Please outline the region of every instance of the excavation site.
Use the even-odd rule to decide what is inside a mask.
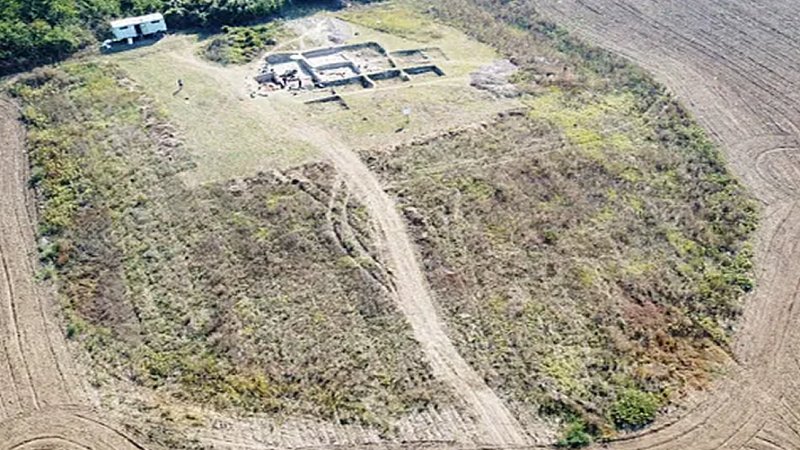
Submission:
[[[800,334],[796,325],[800,311],[800,97],[800,4],[786,0],[699,0],[683,4],[651,0],[399,0],[39,1],[6,0],[0,11],[0,450],[341,450],[618,449],[631,450],[800,450]]]

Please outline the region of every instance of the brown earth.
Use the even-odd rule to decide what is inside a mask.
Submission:
[[[622,438],[612,446],[621,449],[779,449],[800,448],[800,396],[797,391],[800,368],[797,357],[800,338],[797,327],[800,296],[800,162],[798,150],[800,115],[798,100],[800,53],[800,3],[784,0],[749,1],[704,0],[680,2],[617,0],[564,0],[557,2],[539,0],[534,3],[544,15],[593,43],[618,52],[649,70],[687,105],[724,150],[731,168],[763,204],[763,218],[756,242],[757,288],[747,301],[744,317],[734,347],[735,364],[711,391],[690,401],[688,406],[641,433]]]
[[[93,410],[88,392],[71,360],[63,337],[55,323],[55,297],[50,289],[36,282],[36,248],[33,215],[27,187],[28,167],[24,149],[24,131],[15,105],[7,99],[0,98],[0,224],[0,387],[0,449],[62,449],[82,448],[105,449],[143,449],[133,439],[98,417]]]

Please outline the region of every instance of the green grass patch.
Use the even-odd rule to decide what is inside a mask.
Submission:
[[[619,152],[634,151],[637,144],[642,145],[640,130],[644,127],[643,119],[636,115],[636,99],[632,94],[624,93],[578,96],[565,93],[561,88],[552,87],[542,94],[535,96],[527,102],[530,107],[531,118],[550,122],[563,132],[567,140],[573,145],[581,149],[590,157],[601,163],[605,163],[605,154],[610,151]],[[620,176],[634,182],[638,177],[633,167],[619,166]]]
[[[618,398],[612,405],[610,409],[610,416],[615,425],[618,429],[629,430],[639,429],[647,425],[653,421],[661,404],[659,397],[655,394],[634,389],[625,389],[620,394]]]
[[[222,27],[222,35],[214,38],[203,47],[202,54],[207,59],[224,65],[231,64],[244,64],[250,62],[256,58],[263,52],[274,46],[281,40],[289,38],[290,34],[282,22],[276,21],[261,25],[236,27],[228,26]]]
[[[562,438],[557,441],[557,447],[574,449],[575,448],[581,448],[590,445],[593,441],[592,435],[587,430],[586,424],[579,420],[574,420],[567,425]]]
[[[442,33],[438,30],[435,22],[428,16],[421,14],[414,9],[402,4],[389,3],[382,5],[364,6],[347,10],[339,15],[344,20],[385,33],[420,42],[426,42],[442,38]]]

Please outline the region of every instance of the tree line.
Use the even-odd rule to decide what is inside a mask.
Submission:
[[[313,0],[227,0],[1,0],[0,5],[0,74],[12,73],[29,67],[62,59],[109,33],[107,22],[108,18],[149,13],[158,11],[164,13],[171,28],[214,27],[244,23],[276,12],[289,3],[309,3]]]

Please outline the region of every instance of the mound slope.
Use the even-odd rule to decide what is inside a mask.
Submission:
[[[0,200],[0,285],[2,345],[0,349],[0,383],[3,387],[0,396],[0,449],[32,448],[96,448],[141,449],[138,443],[106,419],[97,418],[70,355],[67,351],[63,336],[55,325],[55,300],[51,290],[37,282],[35,228],[29,201],[28,176],[29,171],[24,144],[25,136],[16,104],[6,98],[0,98],[0,192],[4,192]]]
[[[758,2],[706,0],[678,5],[661,2],[601,1],[531,2],[550,18],[595,43],[625,55],[652,72],[681,98],[722,146],[733,170],[764,205],[764,220],[755,249],[758,269],[755,292],[748,298],[743,321],[734,346],[736,362],[729,376],[722,379],[706,398],[698,398],[691,410],[678,412],[660,428],[620,442],[614,447],[635,449],[676,448],[699,449],[724,448],[796,448],[800,440],[798,411],[796,354],[800,339],[796,326],[800,294],[798,290],[800,221],[797,205],[799,114],[797,107],[798,62],[798,6],[795,2],[776,0]]]

